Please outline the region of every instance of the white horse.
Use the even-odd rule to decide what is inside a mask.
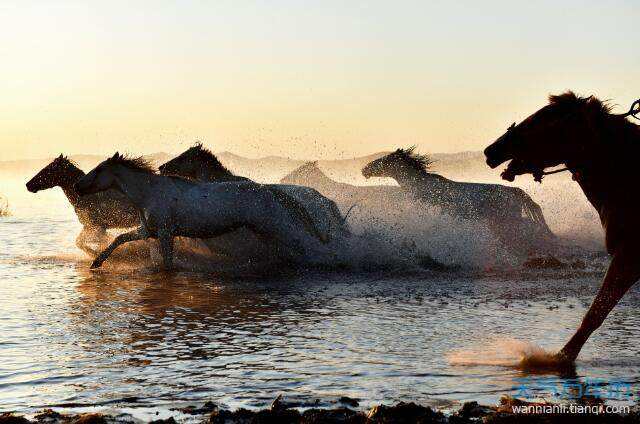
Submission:
[[[159,239],[164,268],[169,269],[173,267],[173,237],[180,236],[194,238],[212,238],[243,227],[247,228],[263,239],[274,242],[280,258],[299,262],[326,242],[313,230],[312,223],[304,222],[269,190],[251,182],[204,183],[177,177],[158,175],[143,158],[130,158],[117,153],[112,157],[106,160],[76,182],[75,189],[81,195],[91,194],[112,188],[123,193],[140,212],[140,228],[120,235],[93,261],[92,268],[98,268],[119,245],[127,242],[149,238]]]
[[[335,202],[322,195],[315,189],[301,185],[287,184],[264,184],[265,188],[273,191],[275,195],[282,199],[289,197],[288,202],[297,208],[301,214],[306,214],[314,221],[315,225],[327,239],[337,239],[350,236],[350,230],[346,221],[348,213],[343,217]],[[197,143],[176,157],[158,167],[161,174],[166,175],[177,175],[192,179],[209,182],[236,181],[252,181],[245,177],[236,175],[223,165],[214,154],[200,143]]]

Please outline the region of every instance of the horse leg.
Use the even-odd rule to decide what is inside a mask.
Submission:
[[[118,235],[111,244],[96,257],[91,265],[90,269],[94,269],[100,267],[103,263],[111,254],[114,250],[122,244],[133,241],[137,240],[141,240],[147,238],[147,233],[141,226],[140,228]]]
[[[160,250],[163,260],[163,266],[164,270],[171,270],[173,267],[173,235],[167,230],[159,230],[158,233],[158,238],[160,245]]]
[[[583,346],[589,337],[603,322],[609,313],[628,290],[640,277],[640,264],[636,251],[623,247],[615,253],[605,276],[603,284],[600,289],[577,331],[558,354],[558,359],[563,362],[574,362]]]

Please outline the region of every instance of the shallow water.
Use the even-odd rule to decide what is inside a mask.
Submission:
[[[598,286],[605,268],[599,266],[580,273],[563,271],[424,273],[311,274],[285,278],[231,279],[198,272],[159,273],[152,267],[111,268],[101,272],[90,272],[88,259],[73,245],[80,226],[59,193],[50,192],[33,195],[16,191],[10,198],[13,216],[0,218],[3,248],[0,252],[0,410],[30,411],[47,406],[79,407],[101,404],[138,411],[161,409],[211,400],[231,406],[258,407],[268,405],[277,394],[326,406],[343,394],[361,399],[363,407],[374,403],[412,400],[445,407],[470,399],[493,404],[504,394],[565,401],[577,395],[581,384],[609,402],[636,401],[640,384],[640,344],[635,336],[640,319],[640,292],[634,288],[588,343],[578,363],[575,376],[530,375],[514,367],[528,342],[554,352],[573,333]]]

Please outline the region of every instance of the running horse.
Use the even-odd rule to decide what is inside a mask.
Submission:
[[[146,160],[140,157],[132,158],[117,153],[112,157],[104,161],[74,184],[75,190],[81,197],[114,189],[125,196],[139,212],[139,228],[120,235],[92,262],[92,268],[100,267],[115,249],[123,243],[151,238],[158,239],[165,269],[173,268],[173,242],[175,237],[200,238],[204,239],[216,237],[245,227],[267,241],[275,242],[278,254],[282,259],[294,261],[312,261],[315,255],[326,241],[305,217],[291,211],[291,206],[282,202],[273,192],[251,182],[231,182],[207,183],[174,176],[159,175]]]
[[[112,190],[81,197],[74,188],[74,184],[85,174],[73,161],[61,154],[41,170],[30,180],[26,183],[26,187],[29,192],[34,193],[56,187],[60,187],[73,207],[77,217],[83,227],[76,240],[77,247],[91,255],[96,255],[98,252],[88,246],[87,242],[92,239],[104,240],[107,235],[106,230],[112,228],[126,228],[135,227],[139,221],[138,214],[132,203],[122,194]]]
[[[395,179],[399,186],[420,201],[439,207],[445,214],[465,219],[485,222],[489,228],[504,245],[529,254],[541,251],[547,251],[554,247],[555,237],[549,228],[539,205],[522,189],[503,185],[454,181],[432,171],[433,160],[427,155],[417,153],[414,146],[409,148],[400,148],[367,164],[361,171],[366,178],[377,177],[385,177]]]
[[[307,220],[312,220],[327,239],[349,236],[351,232],[345,218],[341,214],[335,202],[327,198],[313,188],[292,184],[262,184],[261,187],[272,192],[280,201],[289,205]],[[211,151],[199,142],[173,159],[158,167],[161,174],[166,175],[174,175],[205,182],[246,182],[255,183],[248,178],[236,175],[223,165]]]
[[[600,289],[576,332],[554,358],[559,364],[573,363],[591,334],[598,329],[612,309],[640,277],[640,221],[640,200],[636,194],[640,178],[637,171],[637,163],[640,152],[640,127],[627,119],[640,113],[640,100],[633,103],[629,112],[622,114],[613,114],[609,105],[592,96],[580,97],[571,92],[550,96],[548,104],[518,124],[511,125],[506,133],[485,149],[486,162],[492,169],[510,160],[501,177],[508,181],[513,181],[517,175],[532,174],[535,180],[540,182],[546,174],[567,170],[582,189],[589,201],[598,212],[605,232],[606,248],[612,259]],[[544,170],[561,165],[565,168],[550,171]]]

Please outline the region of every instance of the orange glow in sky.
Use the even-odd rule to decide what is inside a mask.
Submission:
[[[482,149],[510,124],[542,106],[548,93],[570,90],[612,99],[623,108],[640,95],[640,57],[634,44],[640,8],[638,1],[590,2],[534,2],[491,1],[305,2],[288,1],[78,2],[3,2],[0,6],[1,74],[0,130],[1,160],[49,156],[60,153],[111,153],[116,149],[133,153],[179,152],[198,138],[217,151],[227,150],[246,156],[282,155],[299,158],[349,157],[416,143],[422,151],[445,152]]]

